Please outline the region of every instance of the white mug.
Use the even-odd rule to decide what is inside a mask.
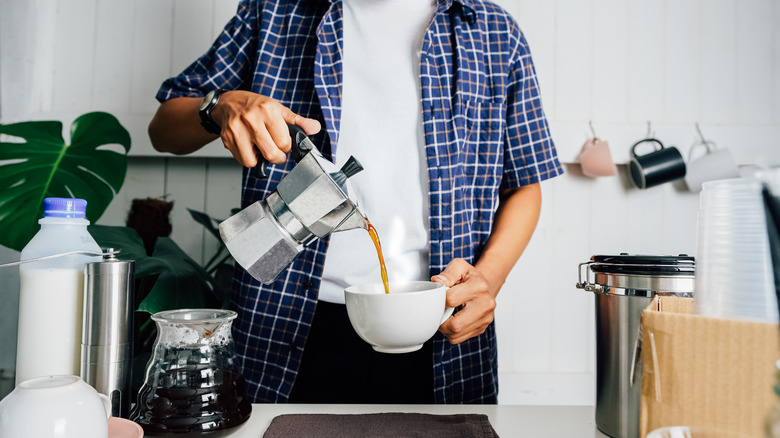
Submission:
[[[57,375],[30,379],[22,382],[0,402],[0,437],[89,438],[108,438],[108,418],[111,412],[111,405],[107,396],[100,394],[78,376],[64,375]]]
[[[348,315],[354,329],[361,338],[372,346],[374,350],[385,353],[405,353],[419,350],[425,342],[431,338],[442,324],[453,314],[453,308],[445,308],[447,286],[441,283],[426,281],[410,281],[408,282],[390,282],[389,286],[390,293],[385,293],[383,283],[377,283],[352,286],[345,289],[345,299]]]
[[[690,191],[696,192],[701,191],[703,182],[722,179],[735,178],[739,176],[738,168],[734,159],[728,148],[719,149],[715,149],[713,142],[700,142],[693,145],[689,151],[689,160],[685,177],[685,181]],[[701,149],[702,145],[706,153],[693,160],[693,154],[696,149]]]

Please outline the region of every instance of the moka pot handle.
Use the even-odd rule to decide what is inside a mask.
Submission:
[[[292,142],[292,148],[291,152],[296,163],[300,161],[314,146],[310,139],[306,135],[302,128],[292,124],[287,124]],[[261,154],[258,154],[258,163],[255,168],[255,176],[260,179],[266,179],[268,176],[267,170],[268,162]]]

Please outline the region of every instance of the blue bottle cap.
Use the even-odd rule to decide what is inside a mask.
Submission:
[[[83,199],[73,198],[44,198],[44,217],[74,218],[78,218],[82,219],[86,218],[86,209],[87,201]]]

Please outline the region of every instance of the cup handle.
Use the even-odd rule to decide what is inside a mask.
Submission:
[[[99,393],[98,394],[103,404],[104,408],[106,412],[106,416],[107,418],[111,417],[112,409],[111,402],[109,398],[105,394]]]
[[[706,153],[703,155],[706,155],[712,152],[714,148],[714,143],[713,143],[709,141],[706,141],[702,142],[698,142],[691,146],[689,150],[688,158],[688,162],[694,161],[693,160],[693,154],[694,150],[698,148],[698,146],[704,146],[706,149]]]
[[[454,308],[445,308],[443,316],[441,320],[440,325],[444,323],[453,313],[454,312]]]
[[[639,157],[636,152],[636,148],[641,144],[647,142],[651,142],[656,144],[661,147],[655,150],[657,151],[665,148],[664,147],[663,143],[659,140],[654,138],[647,138],[637,142],[632,146],[631,151],[632,155],[637,158]]]

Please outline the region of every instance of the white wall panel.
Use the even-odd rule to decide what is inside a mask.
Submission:
[[[772,58],[774,62],[772,68],[773,74],[773,97],[772,99],[774,103],[773,112],[773,124],[777,125],[780,124],[780,0],[773,0],[772,6],[773,12],[772,18],[773,41],[773,51]]]
[[[544,109],[547,116],[551,118],[555,118],[556,88],[555,84],[556,70],[555,58],[556,50],[556,2],[548,1],[518,0],[514,2],[502,2],[515,7],[508,10],[518,22],[529,44],[541,92]]]
[[[51,86],[54,24],[56,15],[54,8],[35,14],[35,2],[23,2],[7,0],[0,0],[0,30],[6,29],[14,31],[19,27],[32,30],[28,32],[17,32],[15,38],[7,38],[6,34],[0,35],[0,53],[2,57],[0,64],[0,120],[11,120],[14,114],[29,114],[33,108],[40,109],[33,103],[35,94],[46,96],[50,100]],[[48,72],[47,90],[34,90],[34,75],[36,71]],[[2,86],[3,83],[13,83],[16,87]],[[36,60],[47,64],[36,66]],[[39,58],[35,54],[46,55]]]
[[[701,121],[705,123],[735,123],[737,118],[736,92],[737,76],[737,51],[736,44],[737,0],[710,0],[707,7],[701,9],[701,43],[700,47],[701,65],[700,80],[701,94],[700,107]]]
[[[91,106],[96,109],[110,112],[114,114],[121,114],[129,112],[132,89],[133,58],[132,58],[135,30],[132,19],[127,19],[134,16],[135,3],[122,0],[101,0],[97,4],[94,59],[92,63],[94,73],[91,90]]]
[[[212,15],[213,19],[212,34],[212,40],[216,38],[218,34],[222,31],[231,18],[236,14],[238,0],[214,0],[214,11]]]
[[[698,193],[693,193],[681,188],[681,183],[667,184],[662,186],[665,198],[664,203],[666,210],[660,217],[664,231],[661,243],[662,254],[671,255],[685,254],[696,255],[696,240],[698,201]]]
[[[663,2],[650,2],[643,0],[630,0],[628,14],[628,67],[627,71],[628,89],[628,112],[627,117],[630,122],[645,122],[649,120],[660,122],[663,116],[664,104],[664,15]]]
[[[92,85],[94,81],[94,71],[95,29],[97,8],[95,0],[75,0],[68,2],[57,2],[52,6],[57,8],[56,33],[55,42],[52,111],[67,111],[73,113],[75,117],[90,110],[92,98]]]
[[[627,35],[627,30],[628,3],[624,0],[602,0],[593,2],[592,80],[592,111],[591,118],[598,121],[615,122],[626,122],[628,104],[628,47],[626,38],[618,38],[617,35]]]
[[[212,37],[213,21],[211,16],[212,10],[212,0],[174,0],[173,35],[171,74],[177,74],[206,52],[211,45]]]
[[[550,328],[552,340],[550,372],[581,372],[588,369],[590,355],[588,342],[589,338],[586,328],[590,318],[588,301],[593,298],[574,287],[577,281],[576,266],[590,257],[588,240],[589,222],[588,213],[591,196],[589,186],[567,177],[551,181],[553,208],[551,219],[553,226],[553,237],[552,248],[554,272],[550,282],[550,291],[552,295],[552,313],[550,321]],[[567,168],[575,166],[570,164]]]
[[[591,111],[592,85],[592,6],[590,1],[566,0],[558,0],[556,11],[556,37],[555,80],[556,84],[555,105],[556,118],[563,121],[586,120],[590,117]]]
[[[151,118],[158,106],[155,96],[158,89],[163,80],[171,76],[172,41],[173,27],[172,29],[173,0],[140,0],[135,2],[135,14],[133,22],[132,76],[130,87],[132,91],[131,96],[130,113],[147,115]]]
[[[738,77],[737,86],[737,107],[739,122],[750,125],[771,123],[773,107],[772,96],[772,72],[767,61],[772,59],[773,49],[772,32],[780,23],[772,22],[772,0],[742,0],[738,2],[737,17],[737,73]]]
[[[700,62],[699,49],[700,39],[699,0],[677,0],[665,2],[664,49],[665,54],[664,67],[664,121],[694,122],[699,119],[699,107],[700,89],[699,85],[700,69]]]
[[[98,222],[103,225],[124,226],[131,206],[133,199],[162,198],[165,193],[165,163],[163,159],[153,158],[129,158],[125,181],[121,189]]]

